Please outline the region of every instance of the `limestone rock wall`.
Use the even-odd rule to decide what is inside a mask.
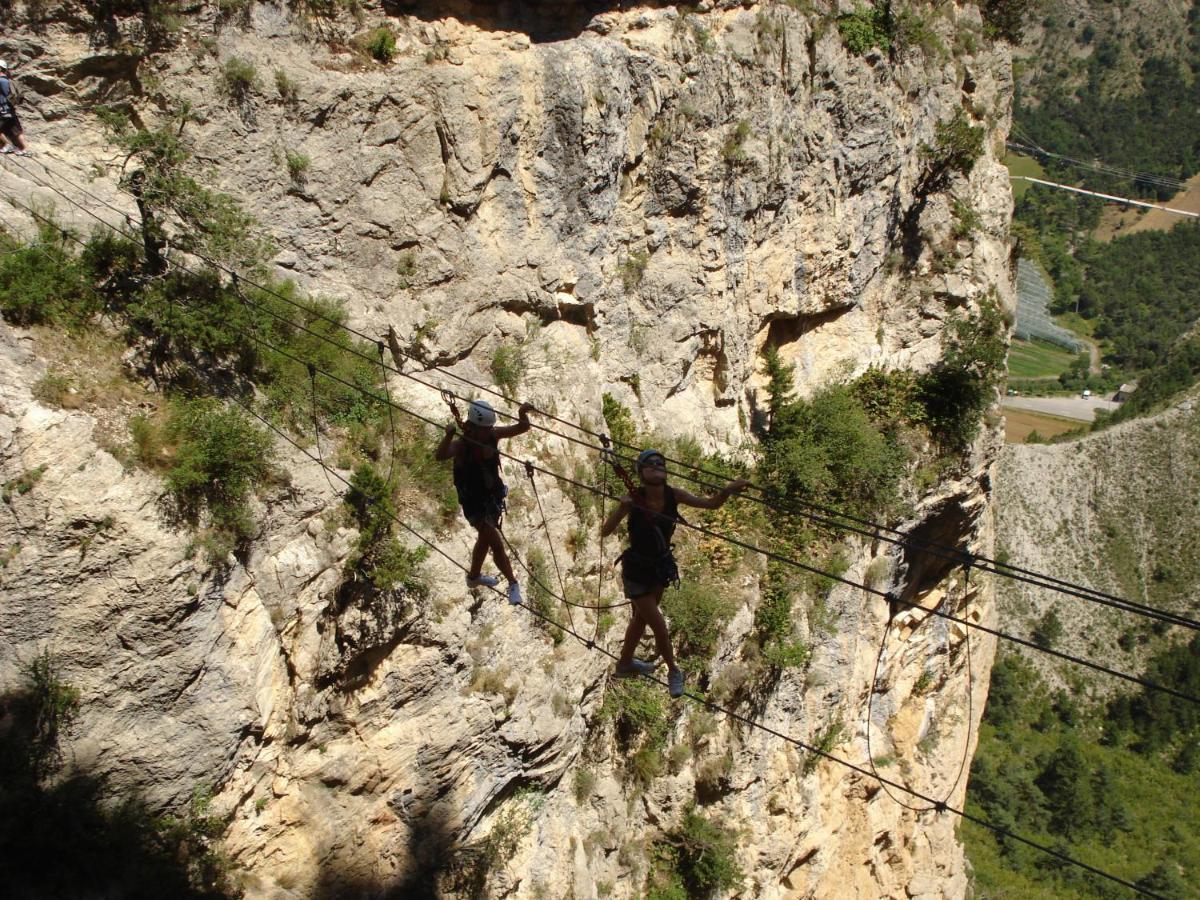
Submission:
[[[1011,91],[1006,49],[959,39],[982,25],[974,5],[943,4],[933,24],[947,50],[847,53],[832,23],[784,4],[720,2],[686,17],[671,6],[573,8],[551,40],[504,4],[402,4],[396,59],[382,66],[347,48],[383,15],[301,22],[287,9],[253,4],[243,25],[197,11],[169,50],[141,59],[120,36],[137,34],[137,21],[113,21],[110,41],[59,25],[19,40],[36,160],[4,174],[21,198],[53,202],[74,225],[87,221],[47,184],[80,201],[82,187],[110,202],[92,211],[115,223],[132,202],[116,190],[111,153],[87,109],[100,100],[127,101],[148,121],[186,99],[198,121],[186,129],[210,180],[244,200],[276,241],[275,266],[310,290],[346,298],[355,327],[378,333],[391,324],[411,347],[472,380],[487,382],[495,348],[520,343],[526,364],[520,395],[568,419],[598,422],[603,392],[630,406],[641,426],[734,452],[759,410],[758,350],[769,340],[795,365],[801,392],[872,366],[925,368],[939,357],[945,319],[995,289],[1007,301],[1010,197],[1001,153]],[[0,541],[6,549],[0,677],[41,646],[52,645],[86,698],[73,758],[161,805],[179,804],[198,782],[219,785],[218,807],[232,816],[227,844],[252,897],[451,893],[454,855],[523,817],[513,851],[488,873],[482,890],[493,896],[640,896],[647,863],[641,840],[673,825],[700,792],[708,812],[739,828],[744,897],[963,896],[967,882],[952,816],[897,806],[873,780],[831,763],[809,764],[793,746],[721,720],[699,738],[694,716],[674,716],[671,744],[694,743],[694,753],[640,791],[620,776],[625,763],[598,715],[610,662],[570,641],[557,645],[526,615],[491,597],[469,597],[449,559],[430,556],[431,603],[390,596],[371,622],[336,619],[330,608],[354,534],[328,515],[340,499],[316,467],[282,446],[291,485],[262,498],[263,531],[249,560],[217,578],[155,514],[156,479],[122,467],[97,441],[95,411],[47,410],[30,392],[45,369],[33,337],[2,327],[0,434],[7,474],[45,467],[37,485],[2,508]],[[828,599],[838,626],[818,634],[808,671],[783,674],[752,711],[765,724],[867,766],[867,700],[871,700],[872,751],[887,776],[961,805],[960,766],[984,702],[991,643],[975,637],[971,681],[962,629],[901,612],[876,660],[889,611],[878,598],[840,587]],[[997,433],[987,429],[961,478],[931,488],[906,524],[925,536],[990,549],[986,494]],[[908,598],[990,621],[990,588],[889,552],[889,545],[847,542],[851,579],[901,583]],[[990,131],[974,171],[932,194],[920,186],[936,125],[963,109]],[[734,670],[758,600],[755,570],[741,569],[741,607],[723,637],[713,676]],[[252,61],[261,81],[240,103],[221,94],[219,67],[234,56]],[[508,532],[532,547],[539,521],[516,471]],[[564,494],[543,483],[550,529],[563,544],[576,516]],[[393,395],[429,415],[446,415],[437,394],[397,377]],[[372,644],[353,680],[342,678],[336,634]],[[534,434],[520,439],[521,454],[583,459],[557,439]],[[594,537],[573,562],[573,577],[594,579],[602,567]],[[965,238],[953,230],[952,199],[976,210],[981,225]],[[112,520],[82,554],[72,536],[106,516]],[[470,536],[457,526],[437,542],[461,559]],[[299,180],[283,164],[288,150],[312,160]],[[276,69],[297,86],[290,103],[274,87]],[[584,768],[596,782],[577,798],[575,774]]]

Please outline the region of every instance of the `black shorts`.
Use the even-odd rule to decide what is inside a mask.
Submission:
[[[464,515],[470,525],[477,528],[485,524],[498,527],[500,523],[505,510],[504,499],[491,496],[478,501],[460,504]]]
[[[14,111],[11,117],[5,118],[0,118],[0,134],[15,144],[16,138],[24,132],[18,116]]]
[[[648,595],[665,588],[667,584],[656,582],[644,582],[631,579],[628,575],[622,572],[622,583],[624,595],[627,599],[633,600]]]
[[[665,588],[678,581],[678,569],[672,554],[667,554],[657,559],[631,558],[633,552],[627,551],[622,557],[622,569],[621,574],[624,593],[627,599],[637,599]]]

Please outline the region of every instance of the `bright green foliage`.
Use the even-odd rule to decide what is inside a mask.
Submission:
[[[670,622],[673,644],[682,668],[689,671],[698,671],[704,668],[715,652],[724,627],[732,617],[735,607],[715,585],[698,580],[693,577],[685,577],[678,588],[665,590],[660,606]]]
[[[161,443],[174,449],[169,458],[165,476],[171,511],[181,522],[198,527],[206,517],[212,537],[211,554],[215,559],[245,544],[251,537],[255,527],[247,503],[250,494],[272,475],[273,446],[267,434],[253,426],[241,412],[223,408],[215,399],[175,400],[161,429]]]
[[[970,118],[964,110],[958,109],[949,121],[939,122],[935,128],[935,142],[934,146],[922,145],[921,154],[930,164],[931,170],[935,175],[944,176],[952,172],[968,175],[983,152],[986,130],[983,126],[972,125]]]
[[[214,361],[230,361],[243,370],[253,365],[257,346],[250,340],[254,320],[253,313],[226,287],[212,270],[187,271],[176,268],[138,292],[126,295],[119,301],[125,304],[121,309],[132,332],[155,342],[155,355],[161,360],[168,358],[196,359],[206,356]]]
[[[374,467],[362,462],[353,472],[345,500],[353,514],[360,533],[354,549],[346,563],[346,575],[366,579],[376,590],[385,591],[399,589],[412,596],[424,599],[429,595],[428,585],[420,571],[420,565],[428,555],[427,547],[409,550],[394,537],[396,514],[391,488]]]
[[[1057,345],[1041,339],[1035,339],[1030,341],[1012,340],[1008,361],[1009,378],[1041,378],[1060,375],[1070,370],[1078,370],[1081,358],[1085,374],[1090,359],[1086,353],[1077,356]]]
[[[128,158],[121,185],[144,197],[148,215],[142,220],[142,228],[161,241],[163,223],[172,218],[180,226],[173,231],[172,244],[180,250],[214,256],[223,262],[253,268],[269,255],[269,243],[254,233],[254,221],[231,196],[205,188],[183,169],[191,155],[183,137],[184,128],[191,119],[190,109],[185,106],[174,118],[155,129],[136,127],[123,115],[109,111],[100,115],[117,146]]]
[[[783,571],[779,563],[768,563],[768,578],[764,590],[762,602],[754,613],[755,637],[767,663],[778,669],[803,667],[810,657],[810,649],[804,642],[795,638],[795,629],[793,621],[793,605],[794,591],[787,572]]]
[[[837,26],[844,44],[850,52],[861,56],[874,47],[886,52],[891,50],[893,23],[889,1],[882,0],[878,5],[856,7],[854,12],[839,16],[837,20]]]
[[[920,398],[920,378],[916,373],[906,369],[887,371],[872,366],[849,386],[852,394],[875,425],[886,433],[890,433],[903,426],[911,427],[925,424],[927,420],[927,411]]]
[[[604,393],[602,399],[602,413],[610,438],[620,453],[620,445],[639,446],[638,433],[632,417],[631,411],[610,394]]]
[[[526,371],[526,363],[522,347],[517,344],[504,343],[498,346],[494,352],[491,362],[490,368],[494,381],[504,394],[511,396],[516,394]]]
[[[534,548],[527,553],[525,561],[530,571],[529,593],[531,609],[545,617],[552,619],[556,611],[557,602],[554,595],[552,576],[545,555],[540,548]],[[538,623],[555,644],[560,644],[564,638],[564,632],[539,618]]]
[[[767,344],[763,352],[763,374],[767,376],[768,382],[766,387],[768,420],[766,424],[766,435],[770,435],[774,422],[784,408],[794,400],[794,369],[783,362],[775,345]]]
[[[282,353],[256,341],[260,374],[270,407],[286,422],[299,431],[312,430],[314,381],[316,393],[315,406],[318,419],[349,427],[379,422],[386,417],[378,349],[345,331],[346,313],[338,302],[302,297],[293,281],[264,281],[265,290],[247,286],[245,297],[268,312],[253,312],[253,328]],[[316,378],[310,378],[306,362],[314,364]]]
[[[919,393],[933,434],[942,446],[955,451],[963,451],[978,432],[981,414],[993,400],[996,386],[1003,373],[1007,344],[1007,327],[997,300],[990,296],[981,300],[979,312],[956,318],[947,325],[942,361],[920,379]]]
[[[847,387],[835,386],[823,390],[806,400],[797,401],[780,411],[773,423],[771,435],[763,456],[759,481],[773,485],[780,494],[851,509],[860,514],[875,514],[890,507],[895,502],[903,461],[902,451],[882,434]]]
[[[285,162],[289,175],[293,182],[299,183],[303,181],[311,164],[311,160],[309,156],[300,152],[291,150],[285,151]]]
[[[390,62],[394,57],[396,49],[396,36],[392,29],[387,25],[374,28],[366,37],[365,46],[369,54],[378,61],[384,63]]]
[[[251,92],[257,89],[259,80],[253,63],[240,57],[231,57],[222,65],[220,82],[222,88],[229,97],[238,102],[242,102],[246,100]]]
[[[618,743],[629,759],[630,773],[637,784],[647,784],[663,772],[665,766],[664,757],[669,729],[666,692],[660,685],[638,678],[613,683],[607,691],[599,714],[601,719],[613,722]]]
[[[100,301],[88,273],[68,248],[67,240],[54,224],[39,221],[37,243],[24,246],[6,237],[0,244],[0,313],[11,323],[24,326],[47,323],[79,326],[100,308]]]
[[[708,897],[719,891],[726,891],[737,887],[744,877],[736,858],[737,832],[703,816],[693,808],[688,808],[680,824],[666,835],[654,847],[654,865],[647,883],[647,896],[667,900]]]

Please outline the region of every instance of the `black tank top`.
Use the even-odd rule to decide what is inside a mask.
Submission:
[[[498,440],[493,432],[488,438],[469,439],[463,436],[463,452],[454,460],[453,471],[455,485],[460,495],[481,498],[501,493],[503,484],[500,473],[500,455],[497,450]],[[490,448],[491,452],[490,456],[484,453]]]
[[[668,485],[664,487],[663,508],[661,512],[654,512],[639,507],[645,506],[645,494],[639,491],[633,495],[635,507],[630,511],[628,523],[631,550],[640,556],[653,557],[669,552],[671,541],[679,518],[677,501],[674,490]]]

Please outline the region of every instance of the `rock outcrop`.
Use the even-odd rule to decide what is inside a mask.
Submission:
[[[41,156],[4,172],[16,195],[54,203],[77,227],[87,221],[64,195],[116,225],[133,205],[107,174],[88,183],[82,173],[110,156],[85,108],[98,101],[127,101],[147,121],[186,100],[196,119],[186,130],[216,186],[244,199],[276,242],[275,268],[315,292],[345,298],[355,326],[376,334],[393,325],[409,346],[464,378],[491,383],[489,364],[499,346],[522,348],[521,396],[568,420],[598,422],[604,392],[626,404],[643,428],[738,453],[760,409],[759,350],[769,342],[795,367],[801,392],[873,367],[926,369],[940,357],[946,319],[995,293],[1008,300],[1009,187],[1000,163],[1011,88],[1006,48],[985,42],[975,6],[946,4],[930,23],[938,42],[851,55],[831,21],[780,4],[716,2],[686,16],[670,6],[565,13],[547,36],[501,4],[402,4],[395,59],[381,65],[348,48],[383,14],[370,7],[364,21],[307,19],[270,4],[249,5],[246,23],[189,17],[173,48],[141,58],[119,41],[98,48],[78,31],[55,25],[19,44],[30,98],[26,124]],[[505,832],[513,841],[476,883],[492,896],[640,896],[647,838],[674,825],[695,798],[738,832],[743,897],[963,897],[968,882],[952,815],[900,806],[872,778],[808,755],[770,735],[682,708],[671,715],[670,744],[691,747],[643,789],[630,784],[610,726],[599,717],[611,661],[570,640],[558,644],[529,617],[491,596],[470,597],[451,558],[429,556],[430,603],[397,596],[344,610],[336,599],[354,532],[338,522],[335,487],[297,451],[280,448],[291,483],[261,500],[262,531],[249,558],[215,574],[156,513],[157,480],[120,464],[98,441],[96,411],[46,409],[30,392],[45,370],[26,335],[0,325],[0,440],[8,479],[39,470],[38,482],[4,506],[0,678],[41,646],[53,646],[86,701],[72,757],[161,806],[179,805],[199,782],[218,786],[217,807],[231,816],[226,845],[252,897],[404,896],[461,889],[462,851]],[[993,646],[938,618],[890,611],[880,598],[839,585],[825,601],[835,627],[797,623],[814,648],[807,670],[787,670],[754,700],[757,721],[865,767],[960,807]],[[907,599],[990,623],[991,588],[878,543],[846,540],[847,579],[893,585]],[[929,489],[904,525],[916,536],[989,550],[988,472],[999,438],[989,427],[955,479]],[[934,191],[926,178],[937,127],[962,111],[989,130],[981,159]],[[739,609],[720,640],[713,680],[736,681],[739,645],[752,630],[759,572],[748,562],[729,575]],[[252,62],[259,83],[235,103],[219,90],[220,66],[234,56]],[[508,531],[532,547],[539,522],[516,470]],[[551,534],[564,545],[577,516],[567,495],[542,485]],[[446,416],[437,393],[395,377],[393,396],[427,415]],[[520,453],[570,463],[584,455],[536,433],[520,440]],[[590,585],[604,568],[593,539],[573,558],[571,576]],[[436,537],[453,558],[465,555],[466,533],[457,527]],[[955,201],[978,214],[975,230],[955,228]],[[289,150],[311,161],[296,175],[282,162]],[[139,23],[114,21],[118,37]]]

